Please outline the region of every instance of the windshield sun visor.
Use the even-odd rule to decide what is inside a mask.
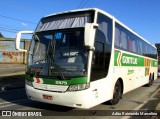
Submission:
[[[53,16],[42,18],[42,19],[39,24],[37,28],[36,27],[36,32],[46,31],[53,30],[61,29],[74,28],[80,28],[85,27],[85,24],[88,23],[92,23],[93,21],[93,12],[87,12],[85,13],[70,14],[58,15]]]

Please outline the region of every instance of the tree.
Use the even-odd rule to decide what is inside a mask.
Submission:
[[[4,37],[1,33],[0,31],[0,38],[4,38]]]

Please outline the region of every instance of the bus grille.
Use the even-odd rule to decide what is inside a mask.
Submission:
[[[68,86],[55,85],[41,84],[37,83],[33,83],[33,87],[37,89],[51,91],[53,91],[60,92],[58,91],[62,92],[66,91],[68,87]]]

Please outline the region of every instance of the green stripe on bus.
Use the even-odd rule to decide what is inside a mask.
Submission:
[[[80,77],[76,78],[72,78],[69,80],[65,80],[51,79],[43,78],[43,83],[45,84],[58,85],[70,85],[79,84],[83,84],[87,83],[87,77]]]
[[[79,77],[77,78],[72,78],[69,80],[62,80],[56,79],[52,78],[54,79],[50,78],[42,78],[43,82],[43,84],[58,85],[67,85],[82,84],[86,84],[87,82],[87,77]],[[32,78],[35,78],[28,75],[26,75],[26,79],[32,81],[33,83],[34,79]]]
[[[33,77],[29,76],[31,75],[26,74],[25,76],[25,80],[26,79],[33,82],[34,81]]]
[[[151,66],[154,67],[158,67],[158,61],[154,60],[152,60]]]
[[[118,66],[118,56],[120,52],[119,51],[115,51],[114,54],[114,66]]]
[[[158,64],[157,60],[149,59],[150,58],[145,58],[129,54],[125,53],[121,53],[120,51],[115,50],[114,55],[114,66],[148,66],[157,67],[158,65]]]

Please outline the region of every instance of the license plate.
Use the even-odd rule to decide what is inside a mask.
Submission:
[[[43,99],[52,100],[53,100],[53,97],[49,95],[44,95],[43,93],[42,97],[43,95]]]

